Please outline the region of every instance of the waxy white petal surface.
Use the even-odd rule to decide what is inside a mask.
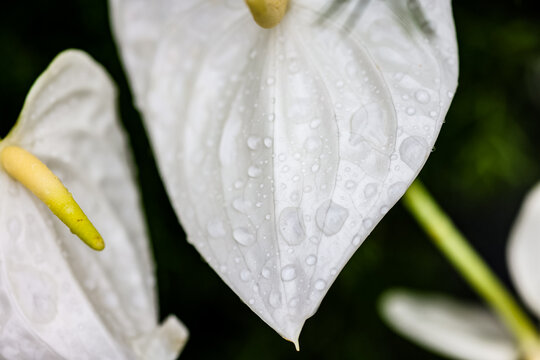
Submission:
[[[324,15],[331,1],[292,0],[283,22],[270,31],[257,27],[243,1],[177,1],[111,0],[113,26],[135,94],[137,104],[144,117],[168,193],[191,242],[222,278],[257,314],[284,337],[296,342],[304,321],[314,313],[337,274],[375,226],[402,195],[419,172],[432,149],[457,84],[457,53],[450,1],[368,1],[347,3],[331,16]]]
[[[157,327],[157,308],[155,296],[155,282],[149,246],[124,134],[116,119],[115,90],[111,81],[102,68],[83,52],[71,50],[60,54],[32,87],[18,122],[6,139],[0,141],[0,148],[9,145],[19,146],[37,156],[61,179],[105,239],[106,247],[103,252],[94,252],[83,243],[31,193],[0,168],[0,353],[5,358],[35,359],[149,359],[142,355],[146,349],[134,349],[133,342],[152,336]],[[180,323],[174,331],[177,344],[185,340],[186,331]],[[174,358],[180,350],[178,345],[169,355],[161,359]]]
[[[518,360],[518,353],[513,339],[501,322],[490,312],[480,306],[463,303],[438,295],[420,295],[406,291],[395,290],[386,294],[381,300],[381,312],[388,323],[399,333],[437,352],[455,359],[470,360]]]
[[[539,260],[540,250],[540,185],[538,185],[527,195],[511,233],[507,253],[508,266],[514,283],[517,289],[531,310],[533,310],[538,317],[540,317],[540,264]]]

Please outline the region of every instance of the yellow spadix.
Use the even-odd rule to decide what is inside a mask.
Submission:
[[[245,0],[257,24],[264,28],[272,28],[279,24],[284,16],[287,10],[288,4],[288,0]]]
[[[100,251],[104,249],[105,245],[101,236],[76,202],[71,194],[52,171],[36,157],[29,152],[17,146],[7,146],[0,152],[0,162],[7,173],[31,191],[36,196],[47,205],[52,212],[76,235],[91,248],[95,250]]]

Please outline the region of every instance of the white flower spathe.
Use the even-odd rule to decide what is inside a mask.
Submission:
[[[81,51],[69,50],[60,54],[34,84],[29,93],[18,121],[8,136],[0,141],[0,152],[7,146],[18,146],[34,154],[60,178],[99,230],[106,242],[106,248],[101,252],[94,252],[76,238],[62,222],[34,195],[0,168],[0,356],[7,359],[175,359],[187,338],[187,330],[173,315],[158,327],[155,281],[149,245],[125,137],[116,117],[115,90],[112,82],[101,66]]]
[[[463,303],[438,295],[421,295],[405,290],[391,290],[381,300],[381,311],[384,318],[395,330],[429,348],[456,359],[469,360],[519,360],[519,350],[516,341],[495,315],[483,306]],[[537,185],[526,198],[511,232],[507,252],[507,257],[510,274],[519,293],[533,313],[540,317],[540,265],[538,258],[540,247],[540,185]]]
[[[296,343],[304,321],[315,312],[323,297],[343,266],[417,175],[431,151],[457,85],[457,50],[450,1],[350,1],[327,15],[331,0],[291,0],[283,21],[270,31],[256,25],[244,1],[171,0],[111,0],[113,27],[140,111],[146,123],[166,188],[189,239],[220,276],[261,318],[286,338]]]

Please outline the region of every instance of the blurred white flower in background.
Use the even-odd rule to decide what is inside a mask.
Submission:
[[[34,195],[6,172],[7,161],[0,168],[0,357],[7,359],[175,359],[187,339],[187,329],[172,315],[159,328],[152,260],[125,136],[116,118],[114,85],[103,69],[83,52],[71,50],[59,55],[31,88],[18,122],[6,138],[0,141],[0,150],[3,162],[8,157],[6,149],[10,147],[22,148],[36,156],[61,179],[96,226],[107,244],[102,252],[94,252],[76,238],[64,224]],[[47,181],[39,178],[37,183]]]
[[[407,290],[392,290],[383,296],[381,303],[381,313],[390,326],[401,334],[433,350],[456,359],[473,360],[520,360],[518,345],[510,333],[492,312],[483,306],[456,301],[441,295],[418,294]],[[540,185],[537,185],[526,198],[511,232],[507,252],[508,266],[515,286],[529,309],[540,318],[540,263],[538,259],[540,252]]]
[[[192,244],[219,275],[249,307],[282,336],[296,343],[304,323],[316,310],[343,266],[418,174],[434,144],[457,85],[457,51],[450,0],[368,1],[291,0],[282,22],[270,30],[258,27],[244,1],[172,0],[110,0],[113,27],[138,105],[144,119],[168,193]],[[262,6],[265,1],[249,0]],[[269,1],[275,5],[287,2]]]

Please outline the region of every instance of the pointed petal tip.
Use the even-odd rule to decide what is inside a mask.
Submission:
[[[294,340],[284,337],[284,339],[294,344],[295,348],[295,349],[298,353],[300,350],[299,340],[297,336],[295,340]]]
[[[291,342],[295,347],[295,349],[298,353],[300,350],[299,341],[297,337],[296,340],[293,340],[286,337],[283,337],[285,340]]]
[[[289,325],[287,329],[284,329],[287,331],[281,331],[276,328],[272,326],[284,339],[290,342],[294,345],[297,352],[300,352],[299,337],[304,324],[304,320],[300,325],[296,323],[291,323],[287,324]]]

